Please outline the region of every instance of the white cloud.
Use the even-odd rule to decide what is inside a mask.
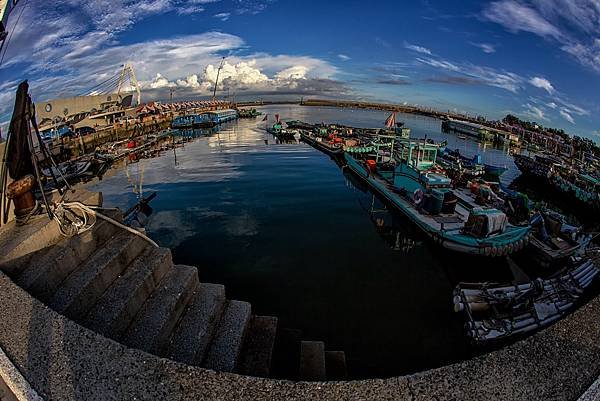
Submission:
[[[495,53],[496,51],[495,46],[490,44],[484,43],[471,43],[472,45],[481,49],[484,53],[488,54]]]
[[[232,13],[227,12],[224,12],[216,14],[215,13],[214,17],[219,19],[222,21],[226,21],[230,18],[231,14]]]
[[[512,33],[529,32],[551,41],[557,42],[562,50],[574,57],[578,62],[600,73],[600,3],[596,0],[499,0],[488,4],[483,11],[483,17],[488,20],[499,24]]]
[[[558,106],[555,102],[551,102],[547,104],[548,107],[552,109],[556,109]]]
[[[205,8],[201,6],[193,5],[188,5],[190,6],[178,7],[176,12],[180,15],[188,15],[200,13],[205,11]]]
[[[590,44],[574,43],[566,44],[560,48],[575,57],[581,64],[585,65],[594,69],[600,73],[600,39],[596,39]],[[599,23],[600,25],[600,18]]]
[[[529,80],[530,84],[538,88],[546,90],[551,96],[555,91],[555,90],[553,86],[547,79],[540,77],[534,77]]]
[[[484,17],[491,21],[495,22],[502,25],[507,29],[512,32],[524,31],[533,33],[543,37],[550,37],[561,41],[563,36],[559,29],[557,28],[540,15],[537,10],[513,0],[502,0],[500,1],[492,2],[483,12]]]
[[[251,60],[247,62],[243,61],[233,65],[227,62],[225,62],[219,76],[219,80],[226,85],[243,85],[243,86],[260,84],[268,81],[270,79],[256,67],[256,60]],[[211,64],[205,68],[204,75],[204,80],[212,84],[216,82],[218,67]]]
[[[559,112],[562,117],[566,120],[572,124],[575,124],[575,120],[573,118],[569,113],[569,110],[565,109],[561,109]]]
[[[524,79],[517,74],[501,70],[497,70],[493,68],[465,63],[461,64],[440,59],[428,58],[416,58],[418,62],[440,69],[446,70],[473,78],[478,81],[484,84],[504,89],[516,93],[522,86]]]
[[[338,58],[342,60],[343,61],[347,61],[351,59],[350,57],[344,54],[338,54]]]
[[[177,79],[176,84],[176,85],[180,87],[187,88],[197,89],[203,86],[207,89],[209,88],[205,85],[202,85],[197,74],[190,74],[184,79]]]
[[[171,87],[176,85],[172,83],[171,83],[164,77],[159,73],[157,73],[153,80],[148,84],[149,87],[153,89],[157,89]]]
[[[523,113],[539,121],[540,120],[548,120],[545,116],[544,110],[541,108],[533,105],[529,103],[528,103],[524,106],[528,109]]]
[[[579,116],[590,115],[590,111],[578,106],[567,100],[562,96],[556,96],[555,95],[554,100],[563,106],[564,106],[565,109],[569,110],[569,113],[579,115]]]
[[[309,71],[308,67],[304,66],[293,66],[281,71],[276,74],[275,78],[280,81],[295,80],[301,79],[305,79],[308,71]]]
[[[407,43],[406,44],[405,42],[404,47],[408,49],[422,54],[431,55],[432,53],[429,49],[424,47]]]

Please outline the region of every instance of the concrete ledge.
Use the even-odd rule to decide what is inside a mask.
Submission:
[[[584,393],[600,374],[600,297],[593,300],[571,316],[535,336],[493,353],[452,365],[409,376],[378,380],[315,383],[278,381],[217,372],[181,364],[126,347],[86,329],[52,311],[14,284],[8,277],[0,273],[0,344],[12,362],[40,396],[47,400],[216,400],[303,400],[310,399],[333,400],[443,400],[575,400]]]
[[[590,387],[578,400],[579,401],[600,401],[600,376]]]
[[[24,401],[44,401],[31,386],[25,378],[21,374],[18,369],[14,366],[8,357],[0,347],[0,399],[9,401],[13,400]],[[9,394],[2,394],[5,390]]]

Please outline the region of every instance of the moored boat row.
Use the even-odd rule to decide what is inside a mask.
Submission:
[[[524,176],[535,179],[547,186],[555,190],[562,195],[568,198],[594,210],[600,212],[600,171],[598,167],[592,164],[578,164],[573,160],[568,160],[552,155],[541,154],[533,157],[519,154],[514,156],[515,164]]]
[[[238,111],[230,109],[226,109],[224,110],[209,111],[201,114],[189,114],[175,117],[171,125],[172,129],[197,128],[211,128],[215,126],[238,118]]]

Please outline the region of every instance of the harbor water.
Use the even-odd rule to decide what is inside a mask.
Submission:
[[[279,327],[302,330],[303,340],[325,340],[327,350],[345,350],[351,378],[384,377],[414,372],[471,357],[476,353],[465,338],[463,316],[452,311],[452,289],[459,281],[512,280],[511,272],[504,261],[465,257],[440,249],[423,238],[409,221],[392,212],[345,170],[324,154],[303,143],[279,143],[265,131],[265,122],[258,118],[231,122],[223,125],[218,132],[203,136],[161,156],[118,168],[102,180],[89,185],[90,190],[102,191],[106,205],[125,209],[135,203],[140,192],[147,195],[154,191],[158,194],[151,204],[154,211],[146,226],[148,235],[161,245],[172,248],[174,263],[198,266],[201,281],[225,284],[228,298],[250,301],[255,314],[278,316]],[[448,147],[469,156],[480,153],[485,162],[509,167],[502,179],[506,185],[519,174],[506,150],[486,148],[476,142],[440,132],[440,121],[425,117],[398,114],[398,119],[411,129],[414,137],[448,141]],[[363,127],[381,127],[389,112],[285,105],[264,107],[260,111],[269,114],[270,124],[277,113],[284,120],[337,123]]]

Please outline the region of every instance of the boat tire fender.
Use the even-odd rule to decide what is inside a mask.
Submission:
[[[413,193],[413,202],[417,205],[421,204],[424,198],[424,192],[419,188],[417,188]]]

